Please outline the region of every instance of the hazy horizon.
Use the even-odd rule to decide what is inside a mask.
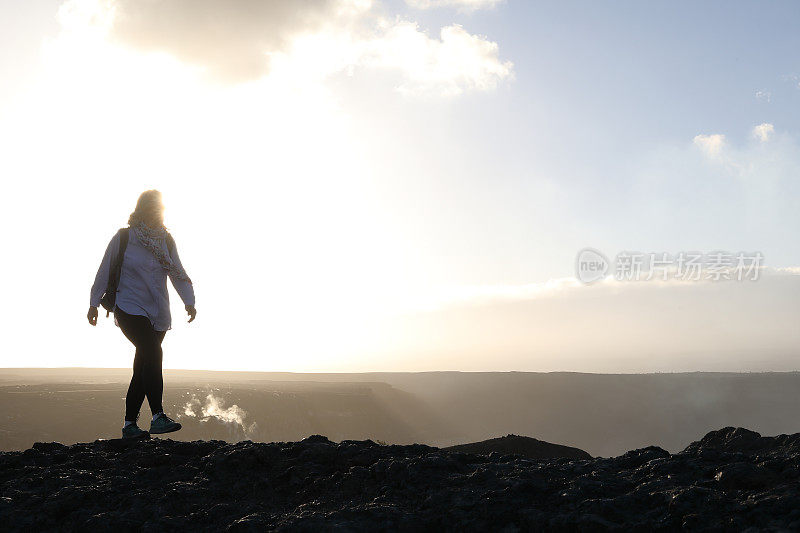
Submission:
[[[493,372],[331,373],[274,373],[165,370],[165,409],[185,426],[170,437],[178,440],[221,439],[234,442],[246,439],[259,442],[294,441],[319,433],[334,440],[367,439],[394,444],[422,443],[442,447],[516,434],[579,448],[597,456],[612,456],[654,444],[676,453],[708,432],[729,426],[745,427],[771,436],[800,430],[800,373],[695,373],[619,374]],[[116,436],[129,373],[127,369],[72,369],[0,369],[0,399],[11,415],[0,423],[0,449],[25,449],[37,441],[79,442]]]
[[[314,372],[254,370],[228,370],[181,368],[165,368],[164,371],[175,372],[231,373],[238,374],[259,374],[311,376],[344,375],[415,374],[442,374],[447,373],[462,374],[579,374],[612,376],[617,375],[647,375],[670,374],[783,374],[800,373],[800,370],[758,371],[727,371],[723,370],[713,371],[702,370],[680,371],[624,372],[595,372],[555,370],[549,371],[530,371],[508,370],[503,371],[493,370],[489,371],[481,370],[431,370],[409,371],[386,371],[330,372],[320,371]],[[59,371],[82,370],[105,371],[120,371],[120,375],[125,375],[128,382],[130,368],[126,366],[112,367],[98,367],[72,366],[52,367],[20,366],[18,367],[0,367],[0,372],[17,370],[22,371],[29,370],[36,371],[55,370]]]

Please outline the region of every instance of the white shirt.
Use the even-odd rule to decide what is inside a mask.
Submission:
[[[171,329],[171,318],[168,293],[166,281],[168,271],[161,266],[154,255],[140,244],[134,230],[129,230],[129,238],[123,260],[115,305],[126,313],[148,317],[155,330],[164,331]],[[91,290],[90,305],[96,307],[100,305],[100,301],[106,290],[111,266],[119,251],[120,239],[118,232],[111,240],[107,248]],[[168,274],[173,286],[185,304],[195,306],[195,297],[192,284]],[[175,265],[182,268],[179,256],[176,248],[171,256],[164,240],[162,247]]]

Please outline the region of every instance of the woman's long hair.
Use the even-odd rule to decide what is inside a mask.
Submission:
[[[145,191],[139,197],[135,209],[129,217],[128,224],[132,227],[141,222],[151,227],[155,228],[164,227],[163,218],[163,209],[162,196],[160,191],[154,189]]]

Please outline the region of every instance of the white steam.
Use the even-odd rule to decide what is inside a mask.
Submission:
[[[257,427],[256,422],[246,423],[247,412],[236,404],[224,408],[224,399],[210,392],[202,403],[195,395],[184,405],[183,411],[185,416],[197,418],[202,423],[215,419],[225,425],[229,431],[232,439],[237,440],[251,438],[255,435]]]

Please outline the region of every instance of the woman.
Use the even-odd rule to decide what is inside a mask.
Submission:
[[[138,438],[180,430],[181,425],[164,414],[162,406],[163,381],[161,344],[167,330],[172,328],[166,279],[168,275],[184,304],[191,323],[196,317],[195,298],[192,283],[183,268],[175,246],[163,223],[163,206],[160,191],[150,189],[140,195],[134,212],[130,215],[128,233],[115,300],[114,320],[127,338],[136,348],[133,366],[133,373],[126,397],[126,411],[122,433],[123,438]],[[96,326],[99,305],[107,288],[114,262],[124,241],[120,230],[110,241],[92,287],[87,318],[92,326]],[[145,396],[148,401],[152,416],[149,433],[139,428],[136,423]]]

